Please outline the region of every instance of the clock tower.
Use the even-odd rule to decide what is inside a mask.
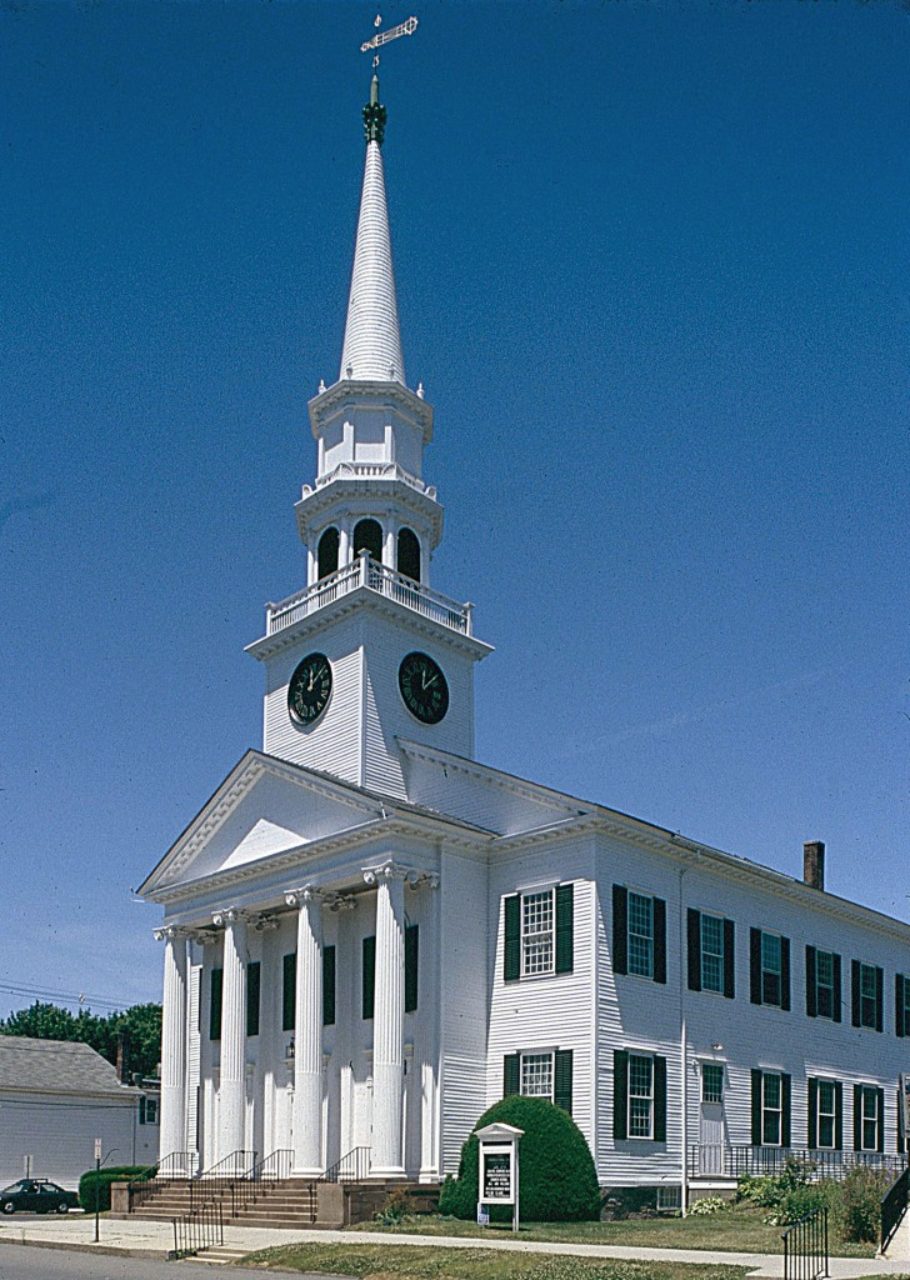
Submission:
[[[443,513],[434,488],[423,479],[423,452],[433,435],[433,410],[424,397],[422,383],[413,391],[406,384],[399,327],[381,147],[386,119],[375,74],[364,116],[366,156],[346,325],[338,382],[321,387],[309,404],[309,419],[318,450],[315,485],[305,485],[295,508],[299,534],[307,549],[307,587],[287,599],[267,606],[265,635],[247,648],[265,666],[264,751],[394,796],[406,795],[399,740],[412,740],[469,757],[474,751],[473,667],[491,648],[473,637],[471,608],[430,589],[429,564],[442,535]]]

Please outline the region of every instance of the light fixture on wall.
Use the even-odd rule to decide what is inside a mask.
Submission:
[[[286,1050],[286,1059],[293,1060],[295,1056],[295,1043],[293,1038],[289,1040]]]
[[[714,1042],[711,1046],[712,1051],[716,1053],[722,1052],[724,1048],[723,1044],[719,1042]]]

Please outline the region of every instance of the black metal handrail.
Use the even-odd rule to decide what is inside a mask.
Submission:
[[[823,1207],[806,1216],[787,1228],[782,1234],[784,1265],[784,1280],[814,1280],[829,1276],[828,1227],[828,1209]]]
[[[220,1199],[231,1190],[232,1184],[237,1181],[250,1178],[256,1159],[256,1151],[237,1149],[208,1169],[202,1172],[190,1182],[190,1200],[191,1210],[216,1199]]]
[[[171,1182],[193,1176],[197,1157],[195,1152],[171,1152],[150,1168],[142,1177],[133,1179],[128,1182],[128,1208],[130,1213],[140,1207],[160,1189],[162,1183]]]
[[[797,1160],[803,1166],[809,1181],[843,1180],[852,1169],[860,1166],[898,1175],[904,1167],[906,1159],[903,1155],[868,1151],[863,1151],[741,1145],[721,1146],[690,1144],[688,1165],[690,1177],[723,1177],[738,1178],[748,1175],[759,1176],[776,1175],[785,1171],[788,1161]]]
[[[173,1219],[174,1239],[174,1258],[178,1259],[195,1254],[204,1249],[215,1246],[224,1246],[223,1214],[220,1199],[211,1203],[200,1205],[185,1216]]]
[[[248,1177],[230,1182],[231,1210],[233,1216],[255,1203],[264,1194],[275,1187],[277,1183],[289,1178],[293,1151],[289,1149],[277,1149],[253,1166]]]
[[[320,1180],[328,1182],[361,1181],[369,1177],[371,1148],[367,1146],[360,1146],[352,1149],[344,1155],[334,1164],[327,1169]]]
[[[908,1205],[908,1191],[910,1191],[910,1167],[906,1167],[889,1188],[881,1202],[881,1237],[880,1252],[884,1253],[905,1215]]]

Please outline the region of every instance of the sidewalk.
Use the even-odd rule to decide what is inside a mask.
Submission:
[[[250,1252],[269,1247],[297,1243],[394,1244],[428,1248],[481,1248],[593,1258],[696,1263],[704,1265],[721,1261],[748,1268],[755,1280],[779,1280],[782,1275],[782,1256],[771,1255],[599,1245],[426,1236],[380,1232],[352,1232],[324,1230],[290,1230],[244,1227],[224,1227],[225,1248]],[[94,1218],[80,1215],[62,1218],[3,1218],[0,1222],[0,1243],[15,1243],[162,1258],[173,1248],[172,1224],[158,1221],[100,1219],[100,1244],[94,1244]],[[910,1275],[910,1261],[874,1259],[830,1258],[830,1274],[833,1280],[853,1280],[857,1277]]]

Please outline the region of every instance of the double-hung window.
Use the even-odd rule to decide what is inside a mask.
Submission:
[[[553,974],[572,973],[574,960],[574,884],[566,884],[514,894],[504,898],[504,927],[503,978],[507,982]]]
[[[883,1151],[884,1105],[884,1091],[876,1086],[864,1085],[854,1085],[854,1146],[856,1150],[871,1151]]]
[[[761,987],[763,1004],[780,1005],[782,988],[782,970],[781,937],[777,935],[763,932],[761,939]]]
[[[654,971],[654,906],[652,897],[630,891],[628,895],[628,972],[652,979]]]
[[[836,1145],[835,1135],[837,1110],[835,1082],[830,1080],[819,1080],[817,1086],[817,1146],[821,1149],[834,1149]]]
[[[807,1136],[809,1149],[842,1150],[842,1102],[843,1090],[841,1082],[831,1079],[809,1077],[807,1081],[808,1090],[807,1107]]]
[[[517,1094],[547,1099],[571,1114],[572,1107],[573,1052],[570,1048],[541,1051],[517,1052],[505,1056],[503,1063],[503,1096]]]
[[[549,1101],[553,1100],[553,1053],[541,1053],[539,1054],[522,1054],[521,1059],[521,1072],[520,1091],[523,1096],[542,1097]]]
[[[666,902],[662,899],[619,884],[613,884],[613,924],[612,959],[614,972],[618,974],[633,974],[662,984],[667,982],[666,931]]]
[[[629,1128],[628,1133],[630,1138],[652,1139],[654,1126],[654,1096],[653,1057],[629,1054]]]
[[[688,908],[686,917],[688,949],[687,963],[688,971],[687,982],[690,990],[713,992],[731,999],[735,998],[735,922],[713,913]]]
[[[752,1145],[759,1146],[789,1147],[791,1140],[791,1078],[788,1073],[752,1069]]]
[[[752,1003],[779,1007],[784,1010],[790,1010],[790,948],[789,939],[778,934],[753,927],[750,931],[750,991]]]
[[[554,916],[553,889],[526,894],[521,897],[521,976],[553,973],[554,964]]]
[[[659,1055],[627,1050],[615,1050],[614,1055],[613,1106],[613,1131],[615,1139],[623,1140],[630,1139],[665,1143],[667,1136],[667,1086],[666,1059]]]
[[[722,993],[724,989],[724,937],[723,918],[703,913],[701,917],[701,990]]]
[[[897,973],[895,977],[895,1029],[897,1037],[905,1037],[910,1036],[910,976]]]
[[[816,988],[815,992],[817,1016],[833,1018],[834,1010],[834,953],[823,951],[816,951]]]
[[[883,1031],[883,970],[877,966],[854,960],[852,964],[852,1021],[854,1026],[879,1031]]]

